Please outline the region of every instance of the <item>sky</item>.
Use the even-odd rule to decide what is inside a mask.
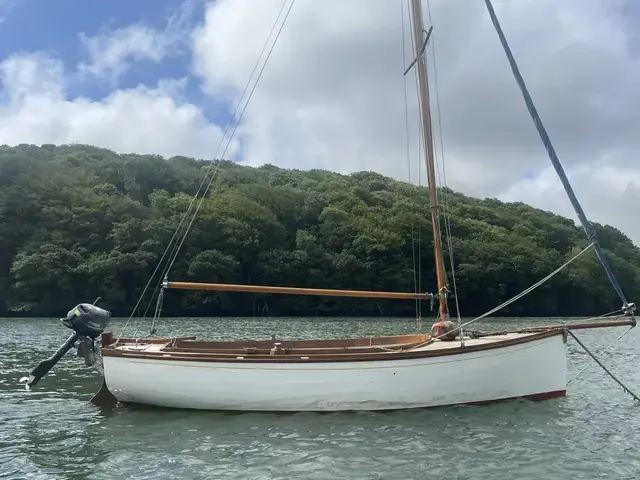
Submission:
[[[322,168],[344,173],[369,169],[402,180],[425,183],[419,153],[418,116],[414,71],[402,76],[411,59],[405,0],[296,0],[231,143],[222,138],[281,8],[286,11],[291,0],[111,0],[105,3],[70,0],[0,0],[0,144],[87,143],[121,152],[152,153],[168,156],[223,157],[253,166],[269,163],[288,168]],[[640,134],[640,37],[640,6],[630,0],[494,0],[494,7],[541,116],[578,197],[591,220],[616,226],[640,245]],[[423,0],[425,24],[434,28],[427,54],[439,168],[450,188],[468,195],[518,201],[574,218],[573,211],[532,123],[482,0]]]

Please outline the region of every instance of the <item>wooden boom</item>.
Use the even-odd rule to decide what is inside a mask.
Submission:
[[[281,294],[304,295],[334,296],[347,297],[390,299],[432,299],[434,294],[424,293],[387,292],[381,291],[343,290],[288,287],[274,286],[248,285],[215,283],[174,282],[166,282],[162,286],[167,289],[194,290],[217,291],[228,291]]]

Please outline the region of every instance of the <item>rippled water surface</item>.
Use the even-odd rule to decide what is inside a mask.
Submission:
[[[429,479],[640,479],[640,407],[595,364],[571,384],[566,398],[537,403],[517,401],[482,407],[461,407],[379,413],[273,414],[245,414],[123,407],[106,413],[87,403],[99,384],[98,375],[71,352],[29,393],[16,382],[33,367],[56,350],[69,333],[56,319],[0,319],[0,478],[23,479],[120,479]],[[163,319],[157,335],[194,334],[208,338],[267,338],[276,333],[280,338],[329,337],[415,332],[416,322],[404,319],[255,319]],[[601,359],[633,390],[640,391],[638,332],[633,331]],[[623,332],[620,328],[579,333],[584,343],[593,350],[601,350]],[[588,358],[570,338],[568,347],[569,377],[588,362]],[[482,324],[482,328],[513,328],[524,321],[505,320]],[[111,330],[119,332],[124,322],[114,319]]]

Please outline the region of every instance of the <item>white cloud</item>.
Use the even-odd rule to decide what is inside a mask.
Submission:
[[[220,128],[208,122],[199,107],[181,100],[183,83],[179,81],[165,80],[152,87],[140,86],[130,89],[113,91],[110,95],[98,101],[80,97],[70,98],[65,89],[64,78],[65,73],[61,62],[41,54],[13,56],[0,63],[0,80],[2,84],[2,102],[0,106],[0,144],[34,143],[39,144],[87,143],[121,152],[154,153],[168,156],[183,155],[211,158],[221,137]]]
[[[190,24],[196,4],[199,0],[185,0],[180,7],[167,18],[166,25],[162,29],[153,27],[140,22],[120,28],[112,29],[104,28],[102,33],[90,36],[80,32],[79,38],[89,57],[89,62],[79,64],[78,70],[81,75],[91,75],[107,79],[113,83],[135,63],[144,60],[159,63],[168,56],[179,52],[188,40]]]
[[[370,169],[407,179],[400,2],[384,0],[326,0],[322,2],[296,2],[239,131],[249,163],[258,164],[268,162],[296,168],[320,167],[343,172]],[[615,225],[640,243],[640,226],[628,221],[640,213],[640,202],[628,202],[640,169],[640,138],[635,133],[640,125],[640,64],[628,49],[632,34],[621,14],[622,0],[557,0],[521,1],[495,1],[496,10],[545,124],[590,219]],[[566,214],[571,211],[558,179],[547,173],[549,162],[522,99],[482,0],[431,0],[448,183],[453,188],[468,194],[516,199]],[[209,4],[203,26],[194,33],[194,66],[212,95],[237,95],[241,92],[281,5],[281,0],[218,0]],[[414,79],[408,75],[411,126],[417,125]],[[433,51],[429,49],[432,98],[435,102]],[[414,161],[417,141],[416,128],[412,128]]]
[[[316,2],[298,0],[293,9],[237,134],[249,164],[271,163],[295,168],[323,168],[345,172],[368,169],[407,180],[404,87],[403,71],[410,58],[402,60],[401,2],[385,0],[327,0]],[[578,196],[592,220],[615,225],[640,243],[640,225],[632,221],[640,212],[640,138],[635,134],[640,124],[640,64],[630,49],[637,40],[620,13],[623,0],[498,1],[494,4],[532,94]],[[433,68],[433,49],[429,47],[431,94],[435,104],[435,77],[437,72],[448,186],[468,194],[522,201],[573,217],[569,203],[540,143],[481,0],[431,0],[438,70]],[[65,71],[58,60],[39,54],[7,58],[0,66],[3,88],[0,92],[0,143],[91,143],[118,151],[212,156],[220,138],[220,128],[208,122],[199,108],[183,99],[183,81],[161,80],[155,85],[115,90],[100,101],[73,97],[64,80],[77,72]],[[194,31],[191,24],[193,3],[189,3],[160,30],[138,24],[84,38],[90,61],[78,67],[81,72],[116,77],[130,65],[142,59],[161,62],[177,48],[193,47],[193,68],[208,95],[225,103],[234,102],[242,91],[283,0],[217,0],[208,4],[203,24]],[[407,76],[413,165],[417,163],[417,114],[413,74]]]
[[[640,229],[636,223],[640,204],[640,170],[639,165],[615,166],[615,162],[604,162],[581,165],[571,169],[572,184],[584,210],[592,220],[601,219],[606,223],[613,225],[630,235],[636,244],[640,244]],[[535,177],[517,182],[509,186],[499,197],[505,201],[522,201],[546,210],[561,214],[577,221],[577,217],[570,204],[553,168],[549,166],[541,171]]]
[[[90,58],[89,63],[80,64],[80,71],[97,76],[107,76],[113,80],[124,73],[131,63],[141,60],[148,60],[159,63],[168,53],[171,43],[163,33],[153,28],[140,24],[114,30],[107,33],[91,37],[81,34],[80,38]]]

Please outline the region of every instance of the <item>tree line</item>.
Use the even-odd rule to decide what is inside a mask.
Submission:
[[[101,304],[120,317],[129,315],[171,239],[211,162],[183,157],[164,158],[153,155],[120,154],[87,145],[0,146],[0,315],[62,316],[77,303],[102,297]],[[256,168],[218,160],[218,173],[171,271],[170,280],[415,292],[435,291],[435,275],[428,195],[427,189],[370,172],[343,175],[327,171],[284,169],[269,165]],[[571,220],[519,203],[504,203],[495,199],[477,199],[441,188],[439,198],[446,198],[451,224],[451,241],[462,316],[478,315],[516,295],[560,266],[587,245],[584,233]],[[414,315],[417,307],[413,301],[209,292],[166,291],[163,314],[203,316],[262,315]],[[510,316],[569,316],[602,314],[621,307],[594,253],[589,251],[544,285],[499,313]],[[640,299],[640,251],[624,234],[610,226],[596,225],[598,238],[629,299]],[[430,304],[422,305],[423,315],[429,315]],[[449,259],[448,242],[444,242],[445,254]]]

